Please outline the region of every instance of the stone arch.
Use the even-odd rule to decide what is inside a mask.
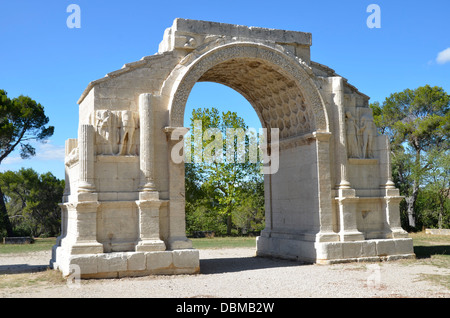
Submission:
[[[297,259],[320,263],[329,263],[353,260],[376,260],[414,257],[412,241],[401,227],[399,205],[402,198],[391,182],[388,139],[384,136],[377,136],[373,127],[370,155],[356,158],[346,139],[360,139],[359,132],[346,129],[349,119],[373,119],[367,97],[327,66],[310,60],[311,33],[259,28],[204,21],[177,19],[166,31],[158,53],[127,64],[88,85],[78,102],[80,106],[78,139],[69,139],[66,143],[66,187],[62,202],[61,233],[53,249],[51,265],[68,276],[75,265],[80,269],[80,277],[118,277],[130,275],[199,273],[199,252],[185,234],[184,164],[175,161],[171,154],[182,142],[179,138],[188,131],[183,126],[185,104],[194,84],[202,80],[225,84],[243,95],[252,104],[265,128],[280,128],[279,153],[279,170],[270,172],[265,180],[266,210],[266,226],[257,240],[257,255]],[[110,148],[118,139],[110,138],[98,121],[93,119],[98,113],[116,115],[116,124],[105,125],[108,132],[119,132],[119,127],[134,127],[137,136],[133,151],[121,152]],[[135,118],[134,124],[125,118]]]
[[[285,209],[286,218],[295,218],[287,222],[298,224],[304,223],[301,229],[294,226],[282,230],[282,242],[275,243],[287,246],[298,244],[299,240],[290,238],[295,231],[302,232],[300,242],[335,241],[338,235],[333,232],[333,220],[331,202],[330,151],[330,138],[332,134],[326,106],[313,79],[314,75],[309,67],[304,65],[300,58],[292,56],[275,47],[253,42],[233,42],[212,48],[201,54],[194,52],[187,55],[174,69],[164,83],[160,95],[166,98],[169,115],[169,126],[173,129],[184,126],[184,111],[187,100],[193,86],[200,81],[216,82],[230,87],[243,95],[253,107],[258,115],[264,128],[280,128],[280,151],[289,150],[280,154],[281,161],[293,163],[298,175],[303,175],[301,182],[288,172],[293,167],[282,167],[283,172],[275,176],[270,174],[265,178],[266,216],[266,235],[260,237],[260,247],[257,252],[261,255],[275,255],[271,239],[268,243],[263,241],[280,229],[278,213],[271,203],[278,204],[285,199],[280,192],[284,174],[295,188],[300,188],[302,181],[311,185],[309,192],[310,202],[302,209],[309,220],[293,217],[295,208],[292,204]],[[184,184],[184,167],[172,165],[168,167],[173,175],[172,184]],[[176,191],[171,191],[170,199],[176,198],[177,202],[184,201],[183,195],[179,195],[180,187],[175,187]],[[293,253],[299,253],[306,259],[314,259],[310,252],[302,252],[298,249]],[[184,216],[184,207],[170,210]],[[272,191],[272,185],[277,188],[276,193]],[[185,243],[176,243],[171,246],[183,245]],[[181,235],[175,235],[177,241]]]
[[[329,122],[325,105],[311,77],[312,73],[296,59],[278,50],[265,45],[248,42],[221,45],[195,58],[187,64],[180,63],[174,70],[166,81],[170,85],[164,85],[161,94],[169,97],[168,109],[170,127],[183,127],[184,110],[189,94],[196,82],[203,81],[217,82],[229,86],[243,95],[252,105],[257,113],[264,127],[280,127],[280,137],[290,137],[300,134],[315,131],[329,132]]]

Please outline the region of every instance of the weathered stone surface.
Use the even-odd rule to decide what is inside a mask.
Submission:
[[[312,34],[303,32],[268,29],[203,21],[176,19],[171,27],[166,30],[158,53],[124,65],[122,69],[108,73],[104,78],[91,82],[79,99],[79,137],[66,141],[66,186],[63,197],[61,234],[54,249],[52,264],[68,275],[71,264],[79,266],[84,277],[120,277],[128,275],[195,273],[199,271],[199,255],[185,233],[184,163],[173,155],[179,150],[180,140],[189,129],[183,127],[185,105],[192,87],[199,81],[211,81],[229,86],[244,96],[254,108],[263,126],[280,135],[270,135],[271,143],[261,148],[266,152],[270,149],[270,166],[264,168],[265,176],[266,227],[257,241],[256,254],[263,256],[273,256],[320,263],[413,257],[412,241],[400,225],[399,203],[401,198],[391,179],[388,138],[377,134],[367,96],[361,93],[344,78],[327,66],[311,61],[310,47]]]

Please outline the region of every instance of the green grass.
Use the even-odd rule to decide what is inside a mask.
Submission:
[[[450,268],[450,236],[442,235],[434,235],[426,234],[423,232],[409,234],[413,238],[414,250],[417,258],[415,262],[423,263],[423,264],[435,266],[439,268]],[[422,274],[420,278],[429,281],[435,284],[439,284],[449,289],[450,289],[450,275],[432,274]]]
[[[413,239],[414,251],[418,259],[426,259],[435,257],[439,256],[445,260],[448,260],[450,266],[450,236],[442,235],[431,235],[420,232],[418,233],[411,233],[410,236]]]
[[[57,238],[36,238],[34,243],[30,244],[0,244],[0,254],[17,253],[24,253],[40,251],[50,250],[55,243]]]
[[[213,238],[192,238],[193,247],[197,249],[211,249],[228,248],[251,247],[256,247],[256,237],[215,237]]]
[[[251,247],[256,247],[256,237],[215,237],[213,238],[191,238],[192,243],[194,248],[199,249],[209,249],[228,248]],[[0,254],[15,253],[24,253],[48,250],[50,250],[55,243],[57,238],[37,238],[33,244],[0,244]]]

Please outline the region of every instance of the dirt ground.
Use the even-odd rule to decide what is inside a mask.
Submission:
[[[212,297],[221,298],[342,298],[399,298],[408,297],[431,298],[450,298],[450,290],[441,281],[448,281],[450,269],[422,260],[403,260],[379,263],[353,263],[329,265],[306,265],[291,261],[255,257],[255,251],[251,248],[234,248],[230,249],[218,249],[200,250],[200,261],[201,273],[196,275],[152,276],[131,278],[86,280],[69,282],[62,280],[59,272],[47,269],[51,252],[36,252],[24,254],[6,254],[0,256],[0,297],[5,298],[35,297],[56,298],[83,298],[87,297],[130,298],[154,297],[171,298]]]

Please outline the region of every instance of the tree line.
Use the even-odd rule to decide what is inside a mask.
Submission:
[[[23,168],[16,172],[10,170],[0,174],[0,187],[4,189],[4,198],[9,220],[12,230],[13,236],[23,236],[42,237],[55,236],[59,235],[60,229],[60,208],[58,204],[61,201],[64,190],[64,180],[60,180],[49,172],[40,174],[30,168],[27,169]]]
[[[405,199],[401,204],[401,225],[410,232],[424,228],[450,228],[450,96],[440,87],[426,85],[415,89],[409,89],[389,95],[382,103],[376,102],[370,104],[378,130],[389,137],[391,146],[391,160],[393,180]],[[186,207],[186,228],[189,235],[199,231],[213,231],[218,235],[256,234],[264,228],[264,180],[260,171],[261,161],[248,161],[248,147],[251,136],[245,135],[246,160],[202,161],[189,161],[185,163]],[[32,169],[22,169],[16,172],[8,171],[0,174],[0,236],[34,235],[58,235],[60,224],[60,213],[58,205],[63,195],[64,181],[58,179],[50,173],[39,174]],[[15,150],[19,150],[22,158],[29,158],[35,155],[35,150],[28,140],[44,141],[53,134],[54,128],[48,125],[49,119],[45,114],[43,106],[25,95],[10,99],[4,90],[0,90],[0,163]],[[197,108],[191,114],[191,132],[196,129],[195,122],[201,122],[202,136],[207,129],[214,129],[226,138],[227,128],[247,129],[245,121],[233,112],[221,112],[214,108]],[[192,136],[186,139],[190,149],[206,148],[215,140],[214,136],[199,140]],[[214,150],[226,152],[226,144]],[[234,153],[234,160],[240,154]]]
[[[408,230],[420,230],[425,227],[434,228],[450,228],[450,110],[450,96],[441,87],[426,85],[415,89],[406,89],[401,92],[393,93],[381,104],[377,102],[371,104],[375,123],[380,133],[389,136],[391,149],[392,174],[396,187],[400,189],[400,194],[406,198],[401,204],[401,214],[402,226]]]

